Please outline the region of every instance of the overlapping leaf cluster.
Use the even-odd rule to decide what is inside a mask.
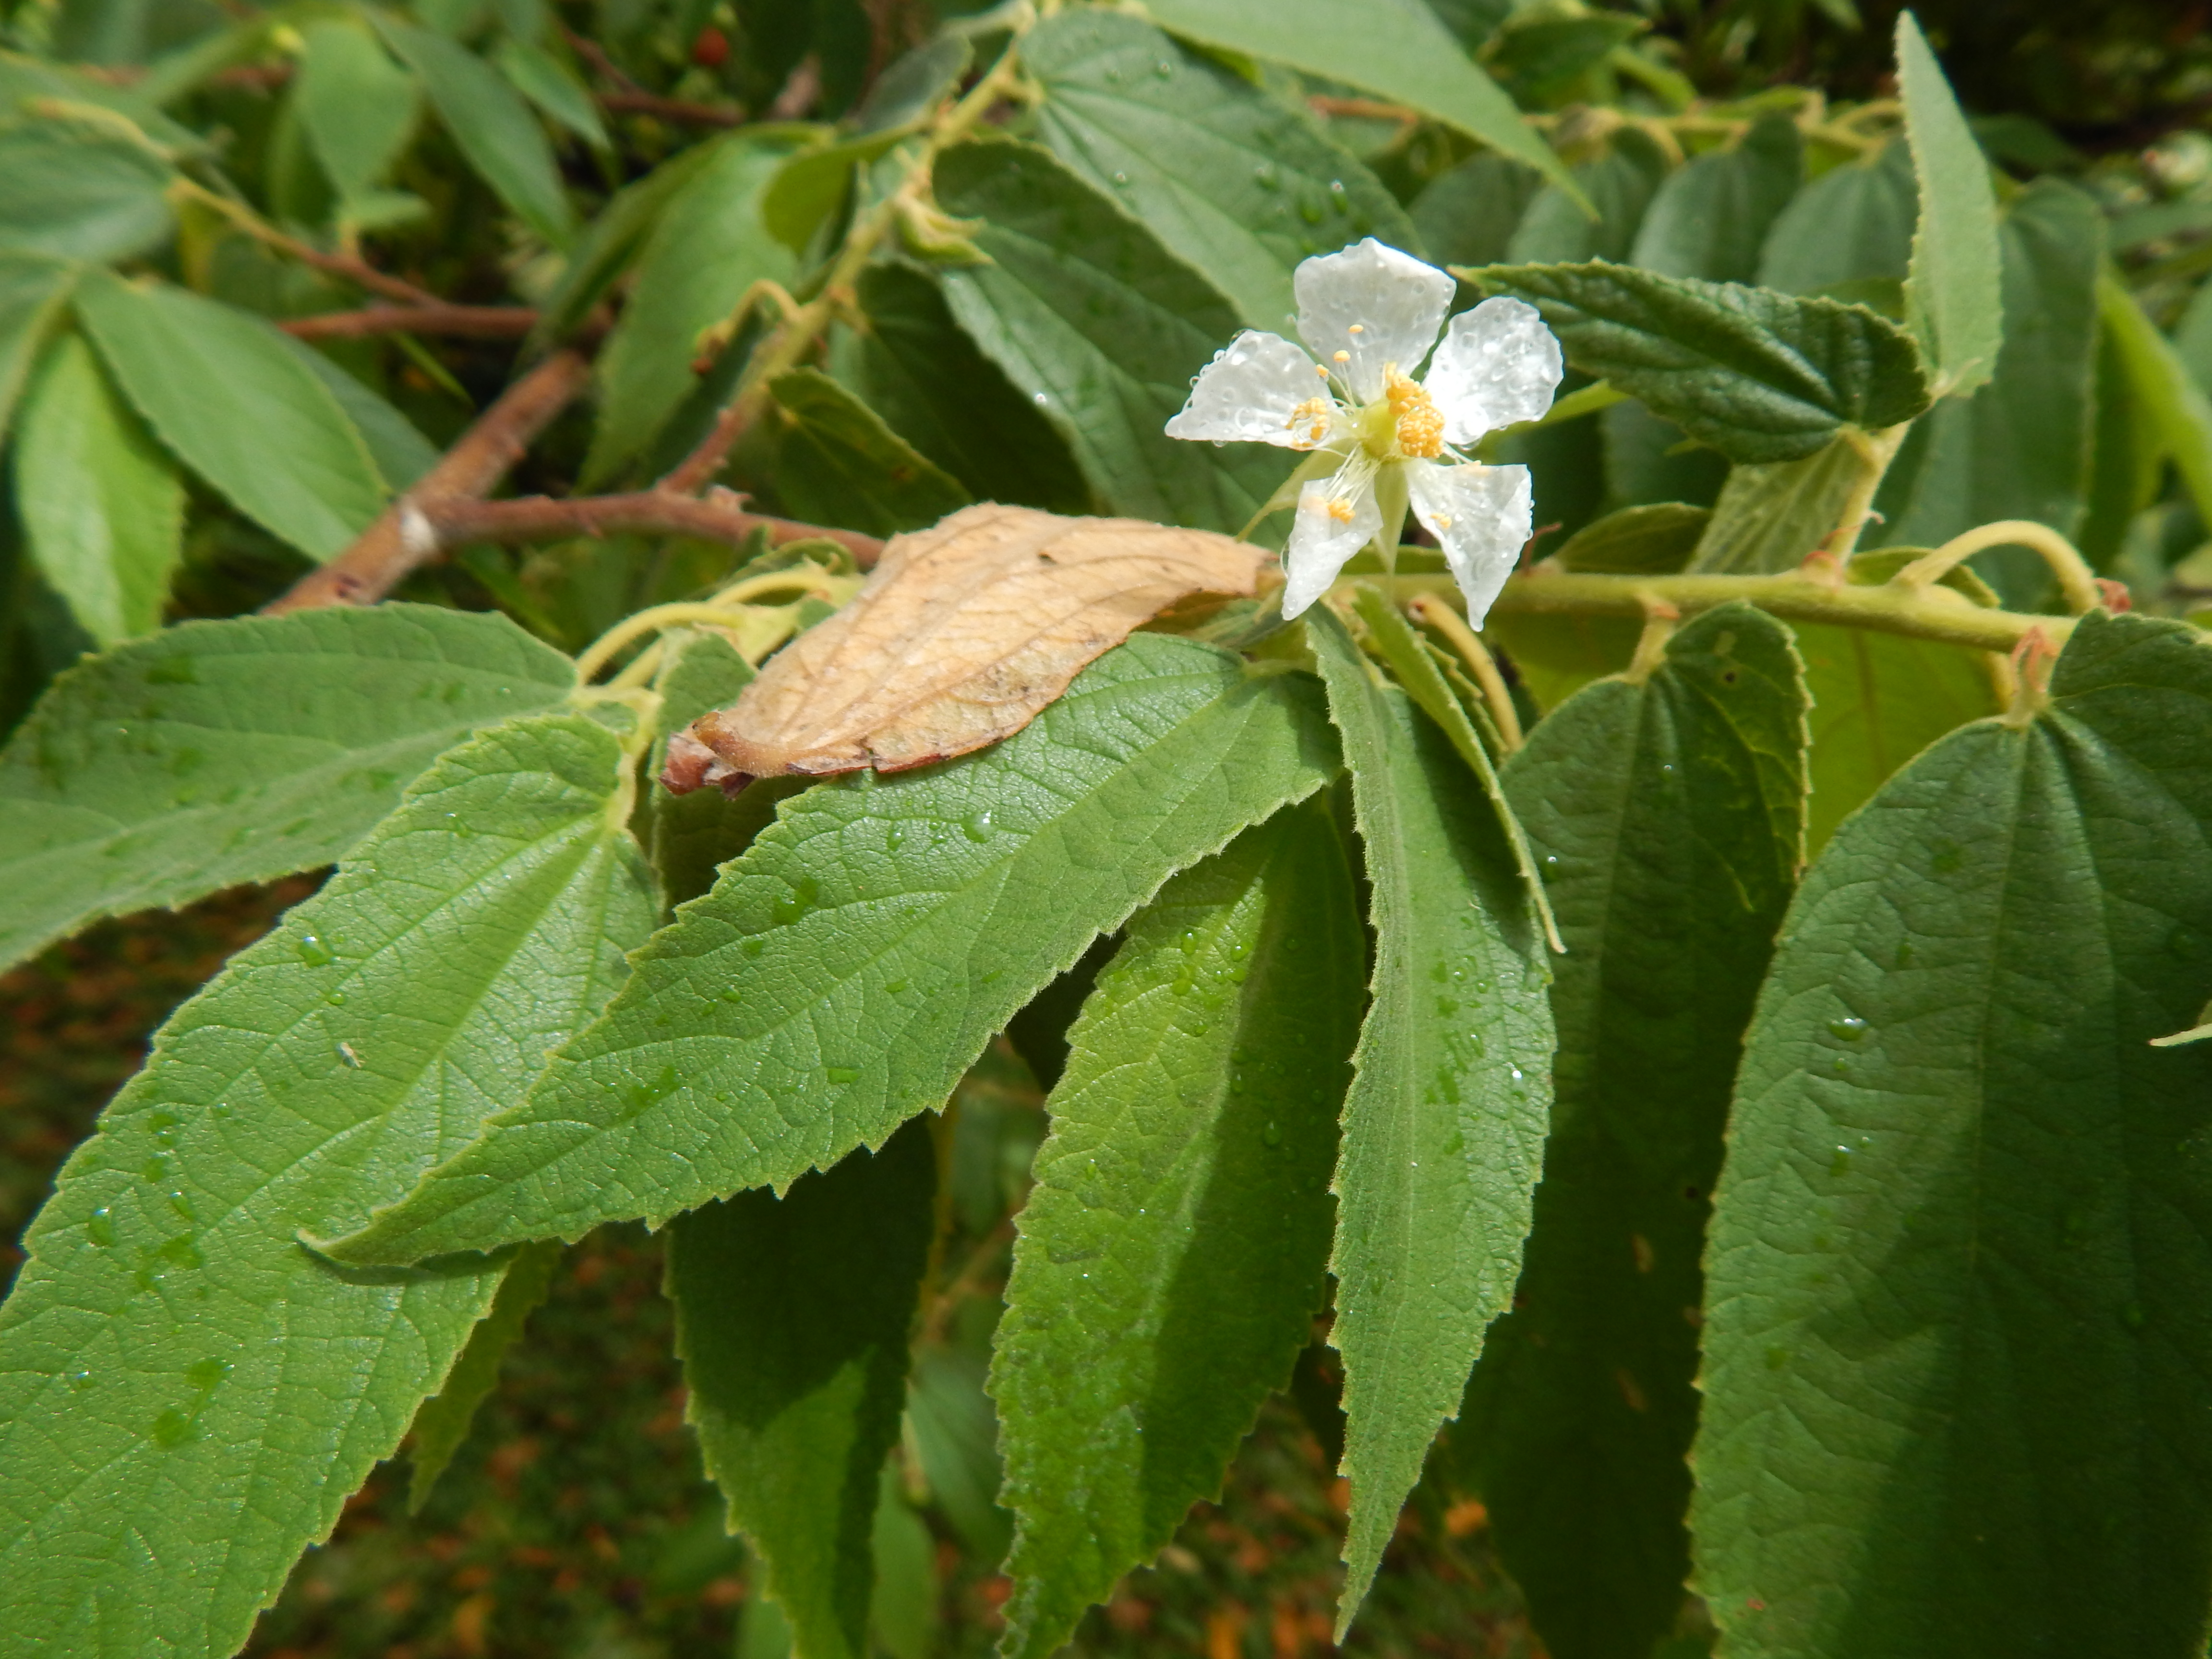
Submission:
[[[861,9],[674,6],[580,38],[549,7],[324,6],[215,27],[166,54],[124,10],[65,4],[44,54],[0,58],[0,403],[24,564],[9,638],[109,647],[57,677],[0,755],[0,951],[16,961],[96,918],[334,864],[325,886],[181,1009],[60,1178],[0,1319],[0,1654],[229,1654],[368,1472],[411,1435],[418,1497],[454,1452],[567,1242],[614,1220],[664,1226],[692,1425],[758,1564],[749,1641],[862,1659],[930,1570],[911,1491],[1012,1579],[1002,1651],[1043,1656],[1202,1500],[1320,1328],[1340,1361],[1349,1514],[1342,1638],[1418,1482],[1480,1496],[1548,1649],[1565,1659],[1733,1655],[2197,1655],[2212,1613],[2211,1267],[2212,648],[2186,621],[2068,607],[2026,554],[1914,587],[1921,550],[1995,519],[2081,539],[2152,604],[2176,609],[2152,530],[2212,500],[2212,416],[2189,362],[2104,260],[2105,215],[2075,184],[1995,175],[1908,16],[1895,106],[1836,117],[1791,94],[1697,112],[1631,17],[1231,0],[1009,9],[945,25],[873,68]],[[1503,599],[1481,646],[1435,612],[1435,557],[1410,548],[1280,634],[1249,605],[1178,613],[1103,655],[1016,736],[941,765],[674,797],[653,787],[675,732],[740,694],[765,652],[822,617],[802,550],[699,529],[727,500],[683,493],[687,455],[783,513],[867,541],[990,499],[1236,532],[1272,497],[1290,459],[1165,438],[1193,374],[1241,327],[1282,328],[1299,260],[1370,234],[1539,307],[1578,377],[1554,418],[1495,443],[1534,468],[1552,575],[1612,581],[1612,611]],[[647,528],[523,555],[479,544],[397,604],[159,624],[256,558],[289,577],[386,524],[434,538],[424,483],[481,360],[422,346],[441,327],[592,357],[590,416],[552,428],[534,481],[622,500]],[[1051,1085],[1042,1145],[1018,1174],[964,1164],[958,1118],[989,1113],[993,1068],[1028,1064]],[[975,1278],[1004,1261],[1004,1315],[964,1352],[937,1341]],[[1626,80],[1650,93],[1613,121],[1523,118]],[[1914,622],[1997,617],[2013,662]],[[351,282],[409,311],[325,332]],[[1792,627],[1756,602],[1815,553]],[[1903,594],[1885,632],[1817,596]]]

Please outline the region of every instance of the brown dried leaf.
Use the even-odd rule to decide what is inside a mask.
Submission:
[[[1078,672],[1164,608],[1192,592],[1252,595],[1271,559],[1264,550],[1218,534],[1128,520],[1067,518],[1025,508],[985,503],[958,511],[928,531],[895,537],[854,602],[776,654],[732,708],[705,715],[672,745],[665,782],[677,791],[743,776],[903,769],[970,751],[1016,732],[1062,692]]]

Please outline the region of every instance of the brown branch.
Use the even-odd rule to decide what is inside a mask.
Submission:
[[[649,116],[675,123],[727,127],[744,125],[747,118],[743,109],[714,106],[688,100],[663,98],[647,92],[594,93],[595,101],[610,112]]]
[[[424,515],[438,504],[481,497],[496,485],[538,434],[586,386],[590,367],[582,354],[567,349],[555,353],[509,387],[411,489],[400,495],[356,541],[328,564],[312,573],[264,609],[272,614],[337,604],[367,605],[384,598],[410,572],[437,554],[445,544]]]
[[[529,307],[473,306],[440,303],[412,306],[375,306],[358,310],[327,313],[286,320],[278,325],[285,332],[301,339],[349,338],[399,332],[486,338],[509,338],[526,336],[538,322],[538,312]]]
[[[534,543],[626,533],[677,535],[742,546],[757,531],[766,529],[772,545],[804,538],[825,538],[843,546],[864,568],[873,564],[882,549],[881,540],[860,533],[744,510],[742,495],[720,489],[699,498],[656,489],[627,494],[558,499],[538,495],[492,501],[451,500],[422,505],[422,516],[441,547],[473,542]]]

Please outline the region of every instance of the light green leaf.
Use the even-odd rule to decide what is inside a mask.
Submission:
[[[794,261],[764,230],[759,213],[762,193],[782,161],[781,150],[743,140],[716,145],[710,157],[677,185],[643,244],[633,290],[598,362],[601,410],[585,474],[594,480],[610,476],[646,448],[698,381],[693,369],[703,331],[727,319],[755,282],[791,280]]]
[[[1022,61],[1046,94],[1036,112],[1038,135],[1067,167],[1146,224],[1167,247],[1208,277],[1252,328],[1284,332],[1297,309],[1291,275],[1303,258],[1338,249],[1371,234],[1390,246],[1420,252],[1413,228],[1387,189],[1361,163],[1322,135],[1310,119],[1136,18],[1099,9],[1066,10],[1037,26],[1022,42]]]
[[[776,491],[788,514],[808,522],[837,526],[881,536],[927,527],[974,500],[962,485],[896,435],[875,412],[820,370],[799,368],[772,380],[769,393],[787,418],[776,457]]]
[[[1798,190],[1803,173],[1803,143],[1795,120],[1778,112],[1757,120],[1734,146],[1697,157],[1665,179],[1642,221],[1629,262],[1667,275],[1747,283],[1757,281],[1761,253],[1771,228]]]
[[[932,278],[907,266],[879,264],[865,270],[856,287],[863,328],[833,336],[830,369],[908,442],[961,482],[977,498],[1080,514],[1089,507],[1089,491],[1063,439],[1030,399],[1017,392],[958,327]]]
[[[1483,72],[1420,0],[1376,0],[1351,9],[1330,0],[1149,0],[1148,13],[1164,28],[1205,46],[1243,53],[1370,91],[1419,111],[1510,156],[1531,165],[1574,194],[1563,162],[1522,118],[1511,99]]]
[[[417,74],[429,101],[472,169],[537,235],[556,248],[566,248],[574,236],[574,221],[548,138],[526,102],[501,76],[468,49],[445,37],[377,12],[370,14],[387,45]]]
[[[771,236],[794,254],[804,253],[825,221],[842,208],[854,186],[855,169],[866,169],[911,135],[902,129],[865,133],[842,142],[800,150],[783,160],[761,198],[759,210],[762,223]]]
[[[906,1391],[908,1336],[933,1237],[937,1162],[929,1127],[916,1121],[892,1135],[880,1152],[854,1152],[828,1171],[800,1177],[782,1198],[752,1191],[680,1217],[671,1228],[667,1279],[690,1401],[686,1413],[698,1433],[708,1471],[726,1497],[731,1530],[743,1533],[765,1567],[765,1594],[781,1607],[806,1659],[866,1659],[880,1473],[897,1438]]]
[[[1828,541],[1872,464],[1860,440],[1845,433],[1803,459],[1768,465],[1737,465],[1730,471],[1687,568],[1698,574],[1774,574],[1796,568]]]
[[[88,343],[73,332],[55,340],[27,395],[11,453],[15,505],[34,564],[88,635],[104,647],[160,627],[171,574],[182,554],[184,489],[173,468],[109,387]]]
[[[0,438],[8,434],[20,398],[50,331],[63,314],[76,279],[74,266],[40,257],[0,255]]]
[[[1244,525],[1289,470],[1285,460],[1259,446],[1218,447],[1169,439],[1162,428],[1188,398],[1191,380],[1239,330],[1235,309],[1145,228],[1039,149],[1001,142],[957,145],[939,158],[933,174],[938,200],[951,213],[984,221],[975,238],[992,264],[944,270],[939,278],[951,312],[980,348],[1060,431],[1100,501],[1112,513],[1232,533]]]
[[[173,287],[132,285],[105,271],[88,271],[82,277],[76,298],[78,315],[125,394],[164,446],[250,517],[311,557],[325,561],[343,549],[382,510],[387,492],[366,443],[319,374],[302,364],[279,331],[262,319]]]
[[[1331,1268],[1339,1286],[1333,1341],[1344,1359],[1346,1439],[1342,1469],[1352,1483],[1352,1510],[1337,1634],[1340,1641],[1368,1588],[1439,1425],[1454,1413],[1490,1322],[1507,1306],[1517,1273],[1546,1133],[1553,1040],[1543,939],[1496,811],[1443,735],[1397,690],[1378,686],[1334,614],[1317,607],[1306,622],[1351,774],[1376,942],[1371,997],[1344,1113],[1342,1151],[1334,1183],[1340,1206]]]
[[[1570,363],[1634,398],[1741,464],[1796,460],[1820,450],[1846,425],[1877,429],[1911,420],[1928,406],[1929,394],[1914,344],[1902,331],[1868,309],[1818,299],[1795,299],[1763,289],[1671,277],[1599,261],[1581,264],[1488,266],[1468,273],[1487,289],[1534,303],[1559,337]]]
[[[1745,1049],[1711,1234],[1693,1526],[1698,1589],[1740,1659],[2012,1659],[2027,1653],[2193,1659],[2203,1646],[2212,1540],[2198,1470],[2212,1462],[2212,1201],[2200,1152],[2212,1099],[2212,1049],[2150,1046],[2195,1018],[2212,974],[2212,643],[2185,623],[2093,613],[2078,623],[2052,676],[2051,704],[2023,728],[1992,720],[1955,732],[1898,774],[1830,842],[1792,905]]]
[[[168,240],[175,224],[166,191],[173,177],[171,168],[149,149],[109,131],[50,118],[0,131],[0,252],[99,260],[123,259],[146,252]]]
[[[1338,1115],[1358,1019],[1364,944],[1339,830],[1322,804],[1283,812],[1173,881],[1138,915],[1071,1031],[1068,1065],[1048,1103],[1053,1133],[1037,1153],[991,1373],[1007,1469],[1005,1500],[1017,1513],[1006,1659],[1046,1659],[1068,1641],[1086,1607],[1105,1600],[1122,1575],[1166,1544],[1194,1502],[1218,1496],[1227,1464],[1269,1392],[1285,1385],[1324,1296]]]
[[[2096,283],[2102,252],[2102,215],[2093,198],[2063,180],[2044,178],[2010,201],[2002,221],[2006,333],[1985,397],[1942,401],[1914,428],[1889,471],[1876,504],[1885,517],[1884,538],[1894,544],[1935,546],[1982,523],[2017,519],[2041,521],[2070,537],[2081,520],[2087,495],[2098,331]],[[2032,605],[2048,586],[2047,567],[2027,550],[2017,550],[2018,598]],[[2008,551],[1984,556],[1984,563],[2009,557]]]
[[[410,1431],[409,1513],[419,1515],[454,1455],[465,1442],[476,1413],[495,1389],[504,1359],[522,1336],[528,1318],[546,1299],[564,1251],[558,1244],[540,1243],[520,1247],[507,1263],[488,1313],[474,1328],[437,1394],[419,1407]]]
[[[307,21],[299,30],[306,46],[292,94],[296,115],[310,147],[343,204],[364,196],[379,185],[408,143],[417,113],[416,78],[394,61],[367,26],[350,18]]]
[[[1766,239],[1757,276],[1759,284],[1787,292],[1865,298],[1879,290],[1897,308],[1884,314],[1901,315],[1901,285],[1908,271],[1918,198],[1909,145],[1893,143],[1881,151],[1832,168],[1806,185],[1777,218]]]
[[[539,307],[539,320],[530,339],[529,349],[540,349],[574,331],[643,248],[672,198],[723,151],[723,145],[708,142],[685,149],[614,194],[580,234],[570,249],[561,277]]]
[[[511,1102],[620,981],[656,909],[648,877],[615,819],[623,755],[606,727],[574,714],[536,716],[477,737],[442,758],[325,889],[237,958],[161,1031],[150,1060],[71,1158],[25,1242],[30,1256],[0,1317],[0,1624],[14,1652],[218,1656],[235,1651],[304,1547],[328,1535],[348,1495],[397,1448],[419,1401],[436,1391],[493,1295],[503,1264],[480,1261],[429,1273],[342,1274],[300,1248],[298,1232],[343,1230]]]
[[[1647,135],[1632,127],[1611,134],[1597,155],[1577,164],[1571,176],[1579,195],[1553,183],[1537,193],[1511,234],[1503,257],[1516,264],[1572,262],[1592,259],[1626,261],[1656,191],[1668,173],[1668,159]]]
[[[2169,341],[2108,264],[2098,283],[2099,312],[2106,341],[2113,347],[2127,386],[2155,443],[2168,452],[2190,498],[2201,516],[2212,517],[2212,397],[2197,383]]]
[[[1912,246],[1905,295],[1915,330],[1926,347],[1935,395],[1967,397],[1990,380],[2004,338],[2002,262],[1998,234],[1998,214],[1989,167],[1911,11],[1902,10],[1897,19],[1895,35],[1899,81],[1921,207]]]
[[[1697,1328],[1683,1314],[1703,1302],[1700,1255],[1739,1047],[1800,862],[1804,807],[1806,693],[1786,628],[1740,603],[1708,611],[1679,629],[1648,679],[1613,678],[1589,687],[1542,721],[1506,768],[1507,790],[1545,860],[1566,946],[1550,997],[1560,1037],[1555,1117],[1513,1311],[1492,1329],[1450,1447],[1487,1504],[1501,1558],[1526,1595],[1548,1651],[1565,1659],[1648,1653],[1674,1626],[1688,1565],[1689,1446],[1697,1419]]]
[[[501,617],[406,604],[183,624],[77,666],[58,679],[0,756],[0,962],[12,963],[95,919],[157,905],[179,905],[227,886],[318,866],[336,860],[395,804],[401,786],[471,729],[558,703],[574,684],[570,663]]]
[[[404,413],[312,345],[283,334],[285,343],[331,392],[367,447],[383,481],[393,491],[404,490],[417,482],[439,459],[439,452]]]
[[[578,1234],[605,1218],[667,1216],[738,1189],[787,1182],[940,1104],[990,1036],[1103,932],[1116,927],[1173,872],[1217,850],[1242,829],[1322,787],[1340,763],[1312,680],[1167,636],[1140,635],[1097,660],[1030,726],[998,746],[941,766],[879,779],[866,773],[808,789],[641,956],[631,989],[529,1103],[336,1254],[349,1261],[399,1261],[530,1237]]]
[[[544,114],[598,149],[606,150],[611,142],[589,91],[569,66],[541,46],[524,40],[508,38],[496,48],[493,57],[501,75]]]
[[[1685,569],[1712,516],[1710,510],[1679,503],[1654,503],[1625,508],[1595,522],[1574,535],[1552,556],[1563,568],[1576,572],[1630,574],[1672,574]]]

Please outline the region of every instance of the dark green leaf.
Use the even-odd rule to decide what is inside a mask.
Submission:
[[[1536,195],[1512,233],[1504,257],[1516,263],[1560,263],[1592,259],[1626,260],[1668,164],[1666,156],[1648,136],[1632,128],[1613,134],[1598,155],[1577,164],[1571,173],[1581,198],[1555,182]]]
[[[1895,37],[1899,82],[1921,206],[1911,252],[1906,299],[1916,331],[1928,348],[1929,367],[1936,395],[1969,396],[1992,374],[2004,336],[2003,283],[1997,208],[1986,161],[1913,15],[1905,9],[1897,18]]]
[[[291,343],[266,320],[167,285],[140,288],[103,271],[84,275],[76,295],[78,314],[122,390],[161,443],[249,516],[313,558],[327,559],[341,550],[382,510],[387,492],[366,443],[320,374],[301,362]]]
[[[905,265],[876,264],[863,272],[857,287],[861,325],[833,339],[831,370],[920,453],[960,480],[976,498],[1079,514],[1089,507],[1089,490],[1059,432],[959,329],[932,278]]]
[[[907,1407],[914,1449],[932,1500],[980,1565],[997,1566],[1012,1540],[1012,1516],[995,1502],[1002,1478],[996,1413],[984,1387],[988,1360],[983,1356],[946,1346],[926,1346],[917,1351]]]
[[[1523,121],[1510,97],[1477,66],[1420,0],[1382,0],[1350,9],[1329,0],[1153,0],[1146,9],[1164,28],[1204,45],[1285,64],[1306,73],[1353,85],[1405,104],[1546,173],[1557,183],[1567,184],[1565,166]]]
[[[1161,635],[1141,635],[1097,660],[1030,726],[998,746],[941,766],[878,779],[867,773],[810,788],[640,957],[634,987],[533,1099],[368,1231],[336,1248],[348,1260],[405,1260],[503,1240],[580,1232],[617,1215],[661,1218],[735,1190],[793,1180],[941,1103],[991,1035],[1103,932],[1116,927],[1174,872],[1218,849],[1240,830],[1322,786],[1340,763],[1310,678],[1246,666],[1228,653]]]
[[[1218,1496],[1227,1464],[1268,1393],[1286,1384],[1322,1298],[1333,1210],[1328,1192],[1349,1056],[1357,1031],[1364,944],[1341,838],[1324,807],[1288,810],[1172,882],[1139,914],[1072,1031],[1069,1062],[1048,1104],[1054,1130],[1038,1152],[993,1362],[992,1392],[1000,1406],[1008,1504],[1018,1516],[1003,1652],[1009,1659],[1045,1659],[1067,1642],[1086,1606],[1105,1600],[1121,1577],[1166,1544],[1194,1502]]]
[[[328,388],[364,442],[384,483],[393,491],[404,490],[418,481],[436,462],[440,453],[404,413],[315,348],[288,335],[281,337],[292,352]]]
[[[501,43],[493,56],[501,75],[546,116],[599,149],[608,149],[611,141],[589,91],[571,67],[539,46],[512,38]]]
[[[103,647],[155,630],[161,623],[171,573],[182,554],[184,489],[176,471],[108,386],[88,344],[73,332],[54,341],[26,396],[11,451],[15,503],[33,562],[88,635]]]
[[[615,194],[574,242],[560,279],[541,305],[538,325],[531,339],[534,348],[563,337],[580,325],[641,250],[672,198],[723,150],[720,144],[705,143],[686,149]]]
[[[1672,574],[1685,569],[1713,514],[1706,509],[1674,503],[1658,503],[1625,508],[1590,525],[1569,539],[1552,556],[1565,568],[1577,572],[1629,574]]]
[[[1831,293],[1871,283],[1889,284],[1893,294],[1906,276],[1917,210],[1917,192],[1908,146],[1895,143],[1879,153],[1836,167],[1806,185],[1775,221],[1761,255],[1757,281],[1765,286],[1796,294]]]
[[[1344,1113],[1342,1151],[1334,1184],[1340,1207],[1332,1268],[1339,1287],[1333,1341],[1344,1358],[1346,1447],[1342,1468],[1352,1487],[1346,1589],[1339,1608],[1340,1639],[1364,1595],[1439,1425],[1454,1413],[1490,1322],[1506,1307],[1518,1269],[1548,1118],[1553,1037],[1543,938],[1496,810],[1444,736],[1396,690],[1378,687],[1334,613],[1316,607],[1306,623],[1350,769],[1376,942],[1372,994]]]
[[[416,79],[392,59],[367,26],[351,19],[308,21],[300,30],[306,46],[293,93],[295,113],[315,156],[344,205],[366,195],[379,184],[406,144],[414,126],[417,107]]]
[[[0,256],[0,438],[8,433],[21,395],[50,330],[64,313],[76,277],[73,266],[36,256]]]
[[[306,1546],[329,1534],[346,1498],[398,1445],[420,1401],[437,1389],[495,1291],[503,1262],[431,1273],[342,1274],[300,1248],[299,1231],[345,1229],[523,1093],[550,1054],[593,1013],[625,973],[624,953],[645,938],[656,907],[648,877],[613,817],[624,757],[605,726],[573,714],[532,717],[477,737],[441,758],[325,890],[244,952],[162,1029],[149,1061],[71,1158],[25,1242],[30,1256],[0,1317],[0,1627],[22,1652],[219,1655],[234,1652]]]
[[[397,605],[184,624],[82,665],[58,679],[0,757],[0,960],[11,963],[100,916],[186,902],[232,884],[315,867],[336,860],[395,804],[401,786],[472,728],[556,704],[574,684],[570,663],[500,617]]]
[[[1530,10],[1507,17],[1486,54],[1487,64],[1524,103],[1547,104],[1573,93],[1582,78],[1605,61],[1609,53],[1649,27],[1640,19],[1619,13],[1585,11],[1578,15],[1560,15]]]
[[[775,806],[790,792],[781,779],[756,781],[733,799],[710,787],[680,795],[653,788],[643,805],[645,843],[664,891],[672,905],[701,896],[712,886],[719,866],[739,854],[772,817]],[[709,630],[676,629],[661,636],[665,657],[654,686],[663,699],[649,775],[658,776],[666,760],[666,738],[709,711],[733,705],[755,672],[725,635]]]
[[[1565,1659],[1646,1654],[1674,1625],[1688,1566],[1689,1447],[1697,1419],[1697,1326],[1684,1315],[1703,1303],[1700,1253],[1740,1043],[1800,861],[1805,796],[1805,690],[1785,628],[1740,603],[1708,611],[1678,630],[1650,677],[1592,684],[1540,723],[1506,769],[1507,790],[1543,858],[1566,944],[1551,997],[1561,1042],[1553,1126],[1514,1310],[1492,1330],[1451,1445],[1487,1504],[1502,1559],[1526,1595],[1548,1651]]]
[[[668,1278],[693,1422],[708,1471],[727,1498],[732,1530],[742,1532],[766,1566],[764,1592],[779,1605],[807,1659],[866,1659],[868,1610],[876,1574],[871,1536],[878,1505],[878,1474],[898,1436],[906,1390],[908,1334],[933,1235],[937,1162],[930,1127],[916,1121],[894,1134],[879,1152],[855,1152],[828,1171],[800,1177],[782,1198],[754,1191],[678,1218],[670,1233]]]
[[[2193,1659],[2203,1644],[2212,1532],[2200,1471],[2212,1465],[2212,1206],[2201,1152],[2212,1107],[2212,1049],[2150,1043],[2194,1022],[2212,978],[2212,643],[2183,623],[2094,614],[2080,622],[2053,674],[2051,705],[2025,726],[1992,720],[1954,733],[1894,776],[1814,865],[1790,914],[1746,1048],[1712,1229],[1694,1521],[1698,1584],[1733,1655],[1964,1659],[2049,1653]]]
[[[436,1394],[418,1408],[410,1431],[409,1513],[422,1511],[440,1478],[465,1439],[477,1412],[495,1390],[504,1359],[521,1337],[528,1318],[545,1300],[563,1253],[558,1244],[536,1243],[520,1248],[508,1263],[487,1314],[473,1328]]]
[[[775,477],[778,495],[791,515],[812,523],[833,525],[882,536],[927,527],[973,500],[965,489],[895,434],[875,413],[820,370],[800,368],[770,382],[770,394],[787,418],[778,449]]]
[[[1741,464],[1795,460],[1819,451],[1846,424],[1875,429],[1910,420],[1928,406],[1928,389],[1911,338],[1872,311],[1818,299],[1794,299],[1765,289],[1680,278],[1596,262],[1582,264],[1490,266],[1471,273],[1487,288],[1534,303],[1560,337],[1571,364],[1607,381]]]
[[[173,216],[165,192],[173,176],[169,167],[145,147],[97,129],[49,118],[0,131],[0,252],[95,260],[122,259],[145,252],[167,240],[173,228]]]
[[[1239,329],[1234,308],[1135,222],[1039,149],[1005,142],[958,145],[941,156],[933,172],[938,198],[949,212],[984,221],[975,239],[993,264],[945,270],[940,278],[951,310],[979,347],[1061,432],[1100,501],[1113,513],[1232,533],[1243,526],[1288,470],[1283,458],[1258,446],[1215,447],[1169,439],[1162,428],[1188,398],[1191,380]]]
[[[1502,645],[1518,678],[1540,710],[1550,711],[1596,678],[1624,670],[1631,659],[1641,630],[1638,623],[1625,617],[1544,615],[1493,610],[1486,619],[1482,636],[1493,647]]]
[[[1023,64],[1046,92],[1037,114],[1039,136],[1069,168],[1146,223],[1168,248],[1209,277],[1252,328],[1283,332],[1297,309],[1291,274],[1303,258],[1340,248],[1371,234],[1388,244],[1419,252],[1413,227],[1392,196],[1364,166],[1322,136],[1309,118],[1134,17],[1089,9],[1065,11],[1039,25],[1022,43]]]
[[[500,75],[471,52],[442,35],[403,23],[383,13],[372,13],[376,27],[393,52],[420,76],[423,92],[471,167],[533,233],[556,247],[565,248],[573,239],[575,226],[550,142],[528,106]]]
[[[726,320],[757,281],[786,282],[793,276],[793,259],[765,233],[759,213],[762,193],[781,161],[780,150],[743,140],[721,144],[674,190],[646,240],[628,301],[598,363],[601,410],[585,476],[604,478],[644,450],[699,380],[693,369],[705,331]]]
[[[1542,175],[1526,165],[1490,152],[1481,152],[1431,180],[1411,206],[1410,216],[1421,241],[1432,258],[1442,264],[1476,265],[1503,260],[1519,222],[1544,185]]]
[[[1697,157],[1667,179],[1656,194],[1638,233],[1630,263],[1668,275],[1745,283],[1758,280],[1760,254],[1774,222],[1797,191],[1803,173],[1802,141],[1793,118],[1775,113],[1755,122],[1734,147]]]

